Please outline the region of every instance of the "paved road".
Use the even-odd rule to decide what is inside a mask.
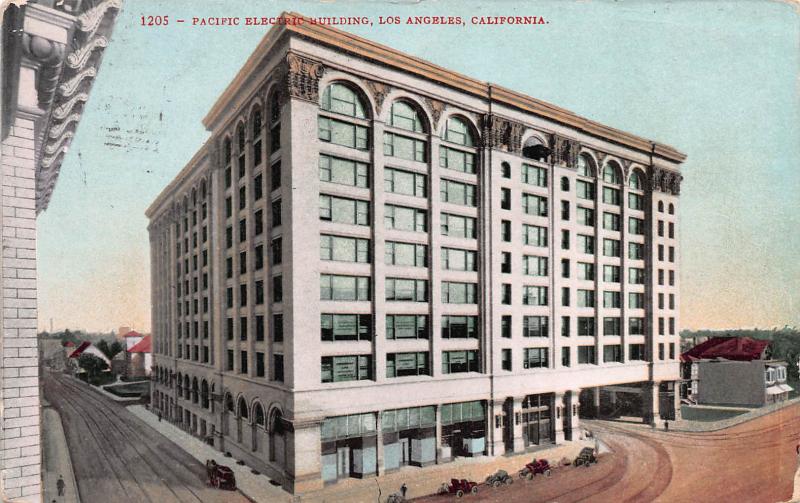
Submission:
[[[72,379],[56,373],[45,372],[44,391],[46,398],[61,414],[81,499],[85,503],[103,502],[158,503],[245,503],[250,501],[238,492],[216,490],[205,485],[205,467],[168,439],[131,414],[120,404]]]
[[[583,501],[616,503],[621,502],[702,502],[739,501],[751,503],[771,503],[790,500],[792,493],[794,472],[797,467],[796,446],[800,440],[800,405],[794,405],[771,414],[718,432],[690,433],[651,431],[639,425],[589,421],[585,423],[615,452],[603,456],[598,464],[588,468],[557,468],[549,479],[538,476],[533,481],[515,480],[514,484],[495,489],[481,486],[477,496],[470,496],[468,500],[510,503],[553,502],[564,503]],[[453,496],[431,496],[414,501],[429,503],[451,501]]]

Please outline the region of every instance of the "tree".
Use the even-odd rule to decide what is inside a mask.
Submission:
[[[111,359],[123,350],[123,345],[118,341],[114,341],[110,346],[109,350],[110,354],[108,355],[110,360]]]
[[[87,372],[90,381],[99,375],[100,373],[108,368],[107,362],[95,355],[84,353],[78,358],[78,365]]]
[[[106,340],[100,340],[95,346],[109,359],[113,358],[113,355],[110,354],[110,349],[108,344]]]

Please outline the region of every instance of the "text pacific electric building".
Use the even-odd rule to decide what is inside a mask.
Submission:
[[[583,408],[597,404],[600,385],[641,392],[645,421],[674,417],[679,375],[677,214],[683,154],[666,145],[642,139],[502,87],[481,82],[328,26],[289,22],[272,27],[203,121],[212,137],[147,210],[151,247],[154,354],[152,406],[190,431],[299,493],[342,478],[369,476],[409,464],[423,466],[463,456],[495,456],[578,437],[579,393],[586,391]]]

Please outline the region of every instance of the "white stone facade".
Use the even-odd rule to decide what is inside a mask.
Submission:
[[[442,463],[457,455],[497,455],[570,438],[578,423],[579,390],[626,383],[644,383],[645,408],[658,422],[659,386],[679,379],[677,215],[682,154],[667,146],[622,133],[497,86],[488,85],[324,26],[277,26],[265,38],[203,122],[213,136],[149,208],[152,267],[154,360],[153,406],[183,426],[280,481],[289,491],[303,492],[347,476],[363,477],[411,464]],[[342,85],[360,100],[352,116],[327,106],[324,94],[329,85]],[[387,316],[417,316],[417,338],[388,337]],[[326,155],[355,164],[352,181],[328,180]],[[414,244],[418,257],[406,266],[391,263],[390,243]],[[417,176],[410,194],[391,191],[390,169]],[[440,154],[452,151],[453,160],[472,156],[475,174],[443,167]],[[406,102],[418,116],[419,130],[392,116],[392,105]],[[475,252],[475,267],[455,271],[441,250],[453,249],[454,264],[465,250]],[[327,237],[350,239],[341,249],[348,259],[328,260]],[[328,276],[360,277],[353,289],[329,290]],[[546,243],[524,242],[524,225],[545,228]],[[474,236],[453,237],[460,220],[451,216],[475,219]],[[593,222],[578,223],[578,207],[594,211]],[[594,276],[582,280],[578,263],[592,264]],[[462,320],[444,317],[475,317],[474,331],[462,329]],[[593,250],[578,250],[582,235],[594,238]],[[389,376],[409,372],[410,353],[417,353],[415,375]],[[460,141],[458,121],[466,127],[473,141]],[[413,142],[416,154],[400,154],[402,142]],[[412,230],[398,230],[406,215],[413,215]],[[546,318],[547,323],[534,337],[532,327]],[[330,289],[351,280],[332,278]],[[641,250],[629,253],[629,243],[641,244]],[[444,338],[443,323],[454,324]],[[523,337],[525,316],[531,328]],[[588,170],[578,167],[582,155]]]

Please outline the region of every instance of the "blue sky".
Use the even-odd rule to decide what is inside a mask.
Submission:
[[[798,13],[788,4],[767,1],[699,2],[520,2],[434,1],[420,3],[205,0],[188,2],[138,0],[126,2],[48,210],[39,219],[40,327],[49,326],[106,330],[129,324],[149,330],[149,247],[144,210],[208,137],[200,121],[266,32],[266,27],[197,27],[175,24],[174,19],[210,16],[273,16],[290,9],[311,16],[370,16],[375,26],[351,26],[344,29],[468,75],[517,90],[620,129],[675,146],[688,155],[683,171],[679,232],[681,247],[681,314],[683,327],[706,328],[800,325],[800,203],[800,94],[797,86],[800,64]],[[377,15],[460,15],[467,26],[377,26]],[[535,15],[544,17],[548,24],[532,26],[472,26],[471,16]],[[141,27],[141,15],[170,15],[169,26]]]

